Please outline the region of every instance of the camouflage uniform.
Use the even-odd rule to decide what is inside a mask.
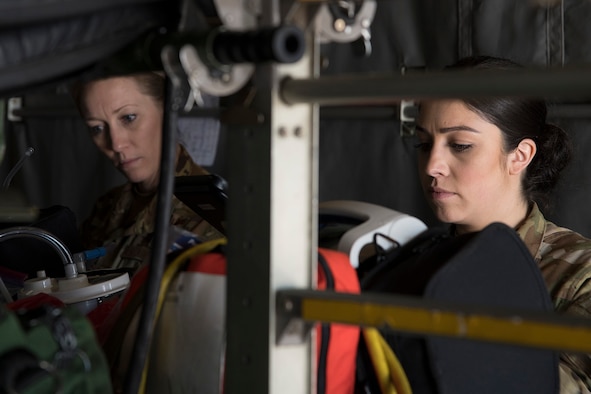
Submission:
[[[591,250],[591,240],[573,231],[559,227],[545,219],[538,207],[535,205],[524,223],[516,230],[538,263],[550,294],[556,311],[560,313],[587,318],[591,317]],[[560,365],[561,393],[591,393],[591,359],[588,355],[574,354],[562,354]]]
[[[154,221],[157,205],[157,192],[146,195],[140,195],[131,183],[126,183],[111,190],[97,201],[90,216],[82,225],[82,235],[85,248],[89,249],[101,246],[107,246],[108,254],[100,259],[91,268],[129,268],[136,269],[141,265],[148,262],[151,256],[151,247],[154,230]],[[201,240],[205,241],[222,237],[218,231],[189,208],[173,196],[170,224],[198,235]],[[202,175],[207,174],[206,170],[194,163],[185,149],[181,145],[174,176]]]

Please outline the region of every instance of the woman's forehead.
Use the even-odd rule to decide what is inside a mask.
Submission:
[[[438,99],[436,100],[427,100],[422,102],[419,106],[418,119],[419,123],[424,122],[446,123],[484,120],[479,114],[468,107],[462,100],[456,99]]]
[[[133,78],[125,77],[114,77],[93,81],[88,83],[84,90],[84,94],[86,98],[98,95],[110,95],[114,96],[123,94],[124,95],[130,95],[141,94],[138,83]]]
[[[468,132],[474,135],[479,135],[485,138],[501,139],[501,130],[495,125],[470,108],[461,100],[442,99],[440,100],[431,100],[425,103],[419,113],[416,123],[416,132],[423,133],[449,135],[453,135],[457,132]]]
[[[117,77],[90,82],[85,88],[82,101],[85,108],[85,112],[98,108],[119,108],[126,105],[143,105],[151,102],[151,97],[141,92],[138,84],[133,78]]]

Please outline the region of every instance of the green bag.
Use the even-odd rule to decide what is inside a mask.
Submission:
[[[4,305],[0,305],[0,385],[2,393],[36,394],[41,393],[113,393],[108,365],[102,350],[97,341],[93,327],[86,317],[76,309],[58,307],[46,304],[32,309],[12,311]]]

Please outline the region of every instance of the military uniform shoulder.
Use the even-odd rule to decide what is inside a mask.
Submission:
[[[551,245],[553,250],[563,249],[566,251],[574,251],[585,252],[591,256],[591,239],[588,238],[577,232],[567,228],[558,226],[551,222],[547,222],[546,229],[543,240],[544,244]]]
[[[93,209],[93,214],[96,215],[97,213],[101,215],[105,214],[104,210],[113,210],[118,204],[124,195],[131,195],[131,184],[127,183],[122,185],[114,187],[98,198],[95,203]]]
[[[205,175],[209,172],[194,162],[189,154],[184,147],[180,144],[180,152],[177,160],[175,172],[175,176]]]
[[[133,186],[129,183],[126,183],[121,185],[112,188],[107,191],[98,198],[97,201],[110,200],[119,196],[125,193],[126,192],[131,192],[131,186]]]
[[[546,222],[545,237],[548,238],[557,238],[570,237],[579,239],[584,241],[591,242],[591,238],[588,238],[580,233],[571,229],[554,224],[553,222],[548,221]]]

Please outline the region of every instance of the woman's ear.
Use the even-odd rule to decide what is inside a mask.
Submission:
[[[536,153],[537,147],[535,143],[532,139],[527,138],[522,140],[514,150],[510,153],[508,158],[509,170],[510,174],[519,174],[526,169],[529,164],[532,160]]]

